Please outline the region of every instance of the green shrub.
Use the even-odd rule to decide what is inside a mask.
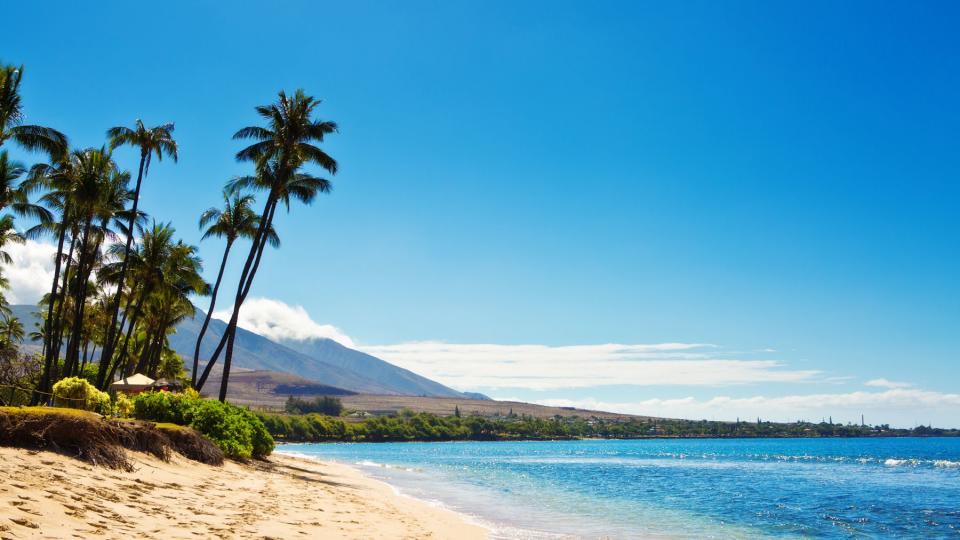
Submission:
[[[228,457],[239,458],[262,458],[268,456],[274,448],[274,441],[269,431],[258,416],[248,410],[214,400],[202,399],[194,390],[182,393],[158,392],[149,392],[138,395],[134,401],[134,418],[190,426],[214,442]]]
[[[253,430],[250,423],[240,414],[229,405],[213,400],[201,400],[187,411],[187,417],[189,425],[206,436],[219,446],[227,456],[235,458],[249,458],[253,456]]]
[[[117,415],[124,418],[128,418],[133,414],[134,408],[134,401],[128,398],[126,394],[121,393],[117,393],[115,402],[114,403],[114,408]]]
[[[183,425],[187,425],[186,412],[201,399],[184,394],[161,391],[158,392],[147,392],[137,395],[134,400],[134,416],[139,419]]]
[[[98,390],[86,380],[78,377],[69,377],[59,381],[53,386],[54,402],[56,406],[82,409],[92,411],[108,416],[111,412],[111,402],[108,394]]]
[[[274,449],[275,443],[269,431],[260,419],[253,413],[247,409],[235,408],[244,418],[251,427],[252,443],[252,456],[256,458],[263,458],[270,455]]]

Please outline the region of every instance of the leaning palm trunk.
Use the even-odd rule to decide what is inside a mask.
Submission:
[[[106,376],[111,363],[117,341],[119,341],[119,332],[116,327],[129,260],[129,256],[131,251],[140,193],[145,165],[149,154],[141,150],[141,156],[132,205],[132,209],[128,223],[127,234],[124,255],[119,274],[117,289],[110,307],[108,307],[110,314],[110,320],[101,354],[101,358],[96,382],[99,388],[105,388],[109,381]]]
[[[267,240],[265,232],[271,230],[273,217],[276,207],[276,200],[264,215],[265,227],[261,234],[260,244],[257,250],[256,257],[245,284],[241,282],[241,292],[238,297],[231,320],[230,328],[226,349],[219,399],[223,403],[226,399],[234,344],[240,308],[250,290],[254,278],[258,269]]]
[[[239,283],[233,311],[228,327],[195,387],[198,391],[202,389],[225,345],[230,341],[230,337],[235,330],[239,314],[239,309],[249,290],[248,284],[250,271],[255,260],[258,262],[266,243],[266,232],[270,230],[272,218],[272,210],[276,204],[275,198],[272,193],[268,198],[257,232],[251,245],[251,249],[245,262]],[[223,379],[228,378],[229,365],[225,362]],[[225,400],[225,388],[222,380],[221,382],[222,394],[221,401]]]
[[[193,367],[191,379],[191,385],[196,388],[201,344],[212,317],[212,313],[215,308],[218,291],[221,283],[229,253],[233,242],[228,240],[223,256],[214,287],[211,294],[211,300],[202,326],[199,332],[195,348],[193,360]]]

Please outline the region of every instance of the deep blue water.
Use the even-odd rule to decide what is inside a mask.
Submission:
[[[281,446],[278,451],[306,455],[355,465],[412,496],[434,501],[472,516],[495,530],[496,537],[517,538],[569,537],[600,538],[679,537],[683,538],[842,537],[960,538],[960,438],[899,438],[887,439],[640,440],[628,441],[498,442],[342,444],[302,444]]]

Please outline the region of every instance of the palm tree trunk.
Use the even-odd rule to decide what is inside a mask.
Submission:
[[[54,308],[56,301],[59,280],[62,263],[63,249],[66,237],[66,227],[61,226],[58,236],[58,240],[57,249],[55,257],[55,265],[53,281],[49,297],[47,317],[44,326],[44,341],[42,351],[45,357],[51,345],[51,341],[50,337],[52,334],[51,330]]]
[[[107,367],[111,362],[116,344],[119,339],[119,333],[115,328],[119,313],[124,283],[129,261],[129,255],[131,250],[138,207],[139,198],[147,155],[147,151],[141,150],[141,156],[130,218],[128,224],[127,236],[123,260],[121,266],[117,290],[110,309],[111,317],[108,327],[101,356],[101,360],[97,378],[97,386],[101,389],[105,388]]]
[[[72,374],[79,357],[80,338],[81,338],[86,288],[86,283],[89,273],[89,239],[92,227],[92,218],[86,220],[77,271],[77,289],[75,299],[73,327],[67,349],[64,369],[64,373],[68,376]]]
[[[145,374],[149,377],[154,378],[150,372],[152,352],[154,337],[154,330],[149,328],[144,331],[143,342],[139,358],[135,370],[136,372]]]
[[[48,391],[52,366],[52,356],[50,353],[53,345],[52,341],[53,331],[52,333],[54,309],[56,303],[57,295],[58,283],[60,276],[63,252],[66,235],[66,227],[61,223],[55,260],[55,268],[52,287],[48,303],[47,317],[44,323],[44,342],[43,347],[44,361],[44,365],[40,383],[37,389],[41,392]],[[39,404],[42,398],[40,393],[35,391],[31,399],[31,405]]]
[[[53,368],[50,381],[51,385],[58,375],[56,371],[58,367],[61,347],[63,343],[63,335],[66,328],[65,313],[69,291],[71,272],[74,271],[73,254],[75,253],[80,231],[75,229],[71,231],[71,239],[70,246],[63,274],[59,305],[56,312],[54,322],[56,326],[53,341],[53,347],[51,352],[53,361]],[[49,388],[45,389],[49,393]]]
[[[158,378],[158,371],[163,348],[164,330],[166,326],[162,326],[158,331],[155,338],[154,338],[150,352],[150,377],[155,379]]]
[[[266,233],[271,228],[273,216],[276,208],[275,201],[265,214],[265,224],[260,233],[259,245],[257,247],[255,260],[245,284],[242,279],[231,320],[231,324],[228,328],[228,338],[220,389],[219,400],[224,403],[226,398],[233,353],[234,344],[240,308],[249,291],[260,263],[267,240]]]
[[[77,334],[76,351],[74,354],[74,364],[70,367],[75,368],[80,367],[78,371],[69,375],[82,375],[82,371],[83,367],[86,363],[86,352],[85,347],[89,342],[83,328],[86,315],[86,301],[89,288],[88,284],[95,262],[103,241],[103,236],[100,236],[92,247],[87,256],[87,262],[81,283],[79,294],[81,300],[79,312],[79,333]],[[81,348],[85,349],[82,365],[80,362]]]
[[[82,358],[82,362],[78,373],[82,376],[86,365],[87,365],[89,356],[90,340],[85,340],[83,350]]]
[[[269,230],[265,219],[261,219],[257,232],[252,242],[250,252],[245,262],[238,287],[237,297],[235,302],[234,309],[231,319],[231,323],[222,337],[219,344],[203,372],[195,388],[198,391],[202,389],[219,356],[227,342],[231,332],[236,327],[235,320],[238,316],[239,304],[245,287],[245,283],[254,259],[260,248],[260,244],[266,240],[265,231]],[[264,211],[263,216],[268,215],[270,209],[275,204],[274,199],[274,195],[272,191],[267,200]]]
[[[126,303],[123,309],[123,313],[120,319],[117,329],[118,334],[123,334],[125,326],[128,320],[128,316],[132,313],[131,308],[134,303],[135,299],[132,289]]]
[[[142,306],[146,298],[150,292],[144,289],[134,308],[122,347],[119,351],[119,355],[117,365],[123,365],[121,372],[121,377],[127,377],[126,362],[128,352],[128,344],[134,330],[141,314]],[[112,380],[112,377],[116,370],[116,365],[110,370],[110,376],[107,381]]]
[[[211,299],[204,322],[198,335],[193,360],[193,367],[191,379],[191,386],[195,387],[197,382],[197,377],[199,366],[200,347],[204,336],[212,317],[215,306],[219,288],[221,283],[229,253],[232,246],[233,240],[228,239],[216,281],[211,294]]]

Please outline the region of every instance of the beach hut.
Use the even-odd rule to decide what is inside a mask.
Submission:
[[[130,395],[134,395],[150,389],[155,381],[142,374],[138,373],[125,378],[121,379],[111,384],[111,389],[120,392]]]

